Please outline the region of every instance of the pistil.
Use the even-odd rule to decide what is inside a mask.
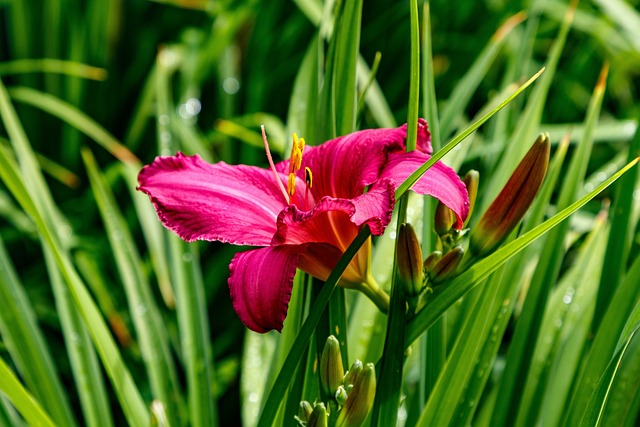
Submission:
[[[282,181],[275,167],[270,151],[265,131],[264,125],[261,125],[262,138],[264,143],[265,149],[270,167],[281,190],[287,204],[291,203],[290,202],[290,197],[286,190]]]

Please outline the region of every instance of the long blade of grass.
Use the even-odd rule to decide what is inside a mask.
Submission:
[[[59,73],[71,76],[101,81],[106,79],[108,74],[106,69],[87,65],[79,62],[62,60],[50,58],[44,59],[22,59],[7,61],[0,63],[0,75],[20,74],[37,72],[48,73]]]
[[[88,171],[89,180],[103,220],[116,263],[119,274],[124,286],[146,367],[154,397],[162,402],[168,419],[172,424],[177,425],[180,399],[175,370],[170,353],[167,333],[141,267],[142,263],[129,230],[118,208],[113,194],[102,176],[90,151],[86,149],[81,153]]]
[[[61,382],[58,378],[54,362],[41,331],[37,325],[36,317],[29,301],[7,254],[2,240],[0,240],[0,331],[7,349],[26,384],[41,403],[52,415],[55,420],[60,423],[74,423],[69,403],[66,399]]]
[[[79,313],[75,309],[72,297],[62,278],[57,264],[49,248],[44,246],[45,261],[54,293],[57,310],[60,316],[60,321],[66,346],[84,417],[84,421],[87,426],[99,427],[103,426],[108,427],[114,425],[102,374],[91,339]]]
[[[510,102],[536,80],[543,72],[544,67],[520,87],[506,99],[455,137],[440,150],[434,154],[431,158],[413,173],[402,183],[398,187],[394,196],[398,199],[415,184],[424,173],[433,165],[488,120],[496,113],[506,106]]]
[[[7,395],[7,396],[28,422],[31,426],[55,427],[54,423],[49,416],[32,396],[27,392],[19,381],[5,363],[0,357],[0,390]]]
[[[548,236],[529,289],[507,358],[507,364],[501,381],[497,399],[498,404],[494,410],[492,421],[495,425],[500,426],[515,418],[520,406],[526,407],[530,402],[522,402],[522,393],[539,331],[541,320],[551,287],[556,281],[561,267],[563,244],[569,225],[565,222]],[[570,201],[575,198],[579,185],[583,181],[591,151],[593,140],[587,132],[585,138],[575,154],[565,177],[558,201],[558,208],[561,209],[569,205]],[[604,66],[589,105],[586,122],[591,130],[597,122],[604,93],[608,68]]]
[[[62,247],[58,239],[58,217],[54,218],[56,212],[51,201],[51,196],[43,180],[23,129],[11,104],[4,85],[0,81],[0,113],[25,170],[25,175],[21,176],[18,166],[7,154],[4,150],[0,150],[0,177],[27,214],[32,218],[42,238],[52,251],[65,280],[71,291],[78,310],[88,328],[106,370],[111,380],[126,417],[131,424],[142,425],[148,421],[148,412],[131,376],[127,369],[102,317],[69,259],[66,249]],[[30,177],[29,183],[25,183],[25,176]],[[26,188],[36,188],[34,192]],[[34,198],[34,194],[38,197],[38,202]]]
[[[515,240],[499,249],[490,256],[475,264],[459,276],[451,281],[441,293],[435,295],[426,309],[419,312],[408,324],[405,346],[408,346],[426,330],[453,304],[481,281],[502,265],[517,253],[526,247],[546,232],[550,230],[588,202],[623,175],[640,161],[639,157],[631,162],[592,191],[555,215],[551,218]]]

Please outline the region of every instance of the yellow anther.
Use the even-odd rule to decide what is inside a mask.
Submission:
[[[308,188],[312,188],[312,173],[310,168],[309,167],[305,167],[305,180],[308,187]]]
[[[291,151],[290,162],[290,173],[296,173],[301,168],[302,156],[305,143],[303,139],[299,139],[297,135],[293,133],[293,142]]]
[[[288,193],[291,197],[295,194],[296,184],[296,177],[295,173],[290,173],[288,176],[287,185],[288,189]]]

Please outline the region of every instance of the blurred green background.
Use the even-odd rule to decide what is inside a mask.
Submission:
[[[265,124],[276,153],[283,153],[291,131],[290,112],[294,83],[322,12],[322,3],[310,0],[230,1],[198,0],[127,1],[119,0],[0,0],[0,75],[43,170],[55,203],[66,219],[67,228],[57,230],[115,334],[123,357],[145,401],[152,395],[131,316],[114,252],[91,186],[82,152],[87,147],[94,155],[141,256],[140,270],[149,281],[172,348],[179,347],[178,322],[170,290],[158,286],[157,267],[151,262],[137,210],[130,196],[133,184],[120,165],[148,164],[156,155],[174,152],[200,153],[205,159],[265,166],[266,161],[258,134],[260,124]],[[609,62],[610,71],[587,177],[622,163],[616,157],[634,135],[640,110],[640,18],[637,1],[581,1],[547,96],[540,129],[551,132],[554,145],[568,128],[579,134],[591,94],[604,62]],[[463,110],[437,144],[441,146],[507,84],[534,73],[544,65],[568,4],[553,0],[535,2],[498,0],[459,2],[436,0],[430,2],[435,91],[442,108],[502,23],[525,9],[538,28],[519,25],[507,36]],[[360,54],[371,68],[379,51],[381,57],[372,89],[383,96],[363,107],[359,128],[392,126],[406,122],[409,85],[409,9],[407,1],[365,1],[363,6]],[[70,368],[48,270],[36,230],[4,186],[0,188],[0,235],[34,311],[77,419],[81,405]],[[233,313],[226,284],[229,262],[237,248],[215,243],[198,244],[206,309],[208,313],[218,412],[221,425],[239,425],[241,416],[239,379],[245,329]],[[485,141],[465,158],[463,172],[473,167],[483,176],[495,167],[497,152],[504,141]],[[117,426],[124,420],[112,390],[108,391]],[[10,353],[0,337],[0,356],[11,365]],[[178,363],[177,382],[185,387],[185,369]],[[8,131],[0,123],[0,143],[8,146]],[[640,247],[637,227],[630,262]],[[514,124],[520,112],[514,109],[506,119]],[[531,56],[521,57],[522,45],[530,46]],[[588,208],[596,213],[605,194]],[[310,144],[322,143],[313,135],[303,135]]]

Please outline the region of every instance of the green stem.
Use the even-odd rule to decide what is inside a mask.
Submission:
[[[378,308],[382,312],[388,314],[390,297],[379,285],[373,276],[370,273],[367,277],[366,281],[353,288],[360,291],[366,295]]]

